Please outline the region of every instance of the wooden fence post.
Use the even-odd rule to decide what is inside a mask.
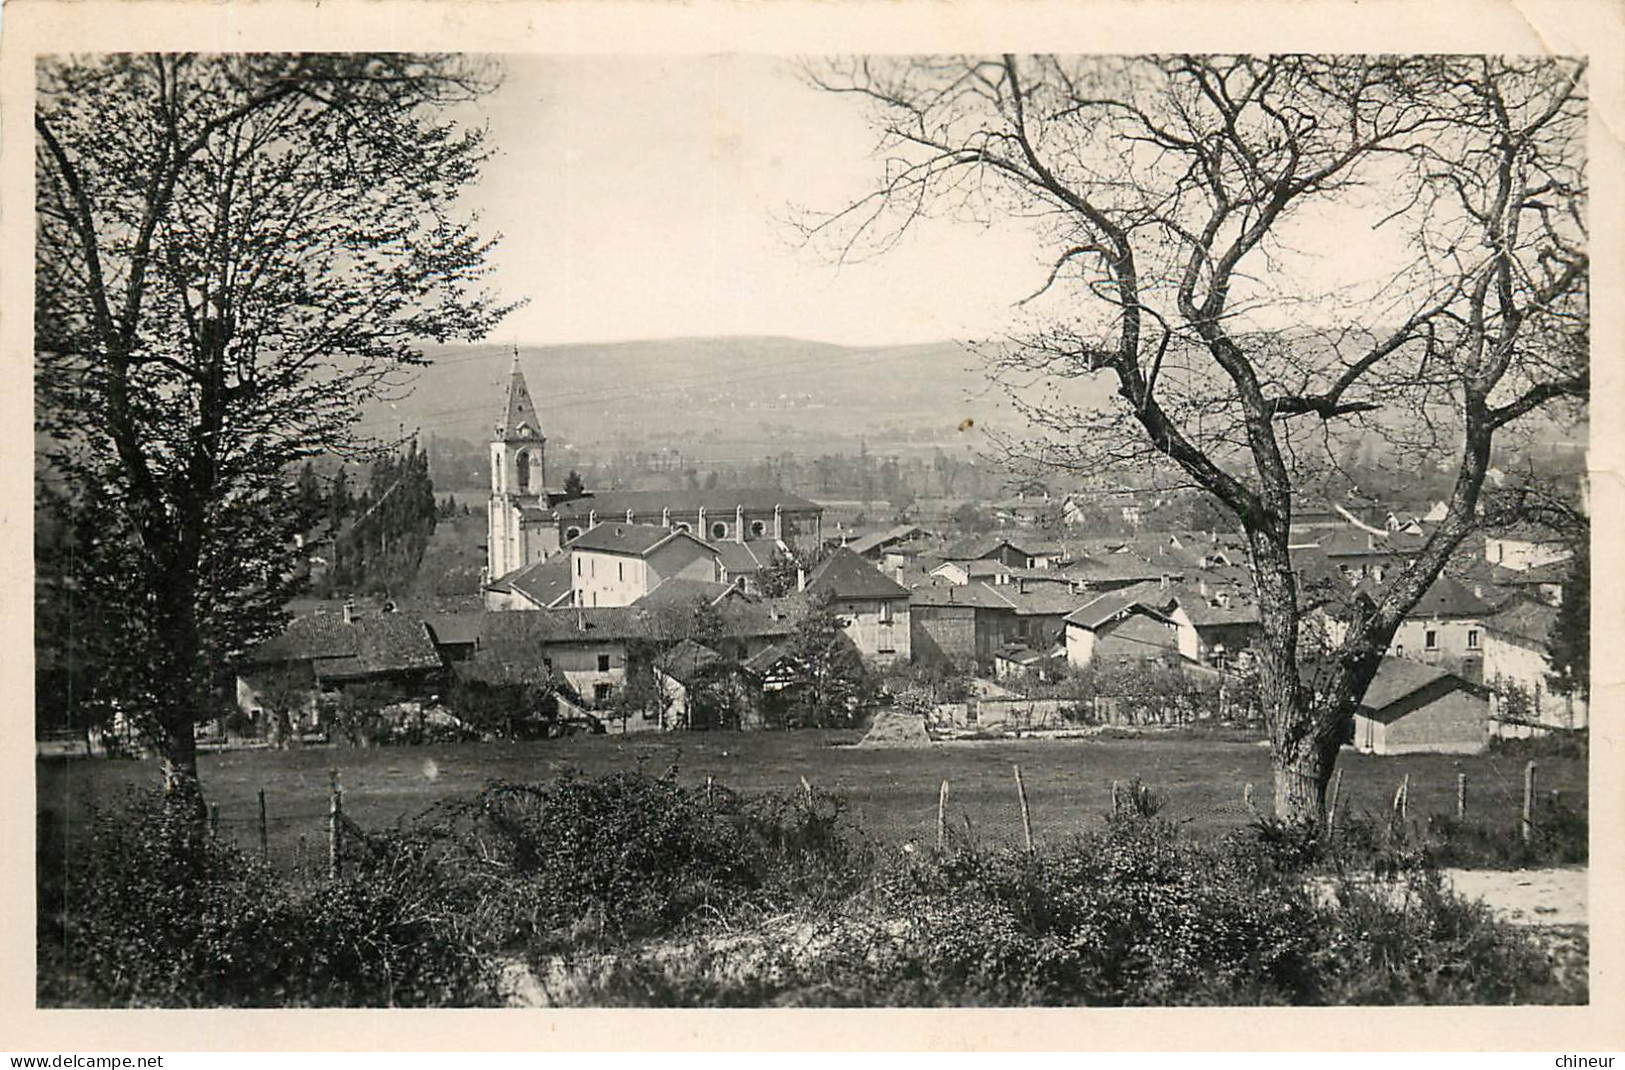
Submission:
[[[708,775],[706,779],[705,797],[708,807],[713,804],[714,778],[712,775]]]
[[[1254,791],[1254,786],[1250,781],[1244,784],[1242,793],[1244,806],[1251,813],[1256,813],[1253,797]]]
[[[338,773],[334,769],[332,776],[330,795],[329,828],[329,879],[338,880],[342,875],[342,788],[338,779]]]
[[[1532,842],[1534,831],[1535,805],[1535,797],[1537,777],[1537,763],[1531,759],[1526,765],[1524,775],[1524,785],[1521,821],[1521,834],[1524,842]]]
[[[1034,850],[1033,834],[1029,808],[1019,765],[1013,765],[1014,773],[1020,806],[1026,852],[1031,854]]]
[[[1396,790],[1392,805],[1393,815],[1399,820],[1403,822],[1407,815],[1407,801],[1409,774],[1405,774],[1400,784]]]
[[[265,791],[262,786],[258,791],[258,825],[259,843],[262,862],[268,861],[268,835]]]
[[[1111,783],[1111,813],[1114,818],[1120,814],[1120,783],[1114,779]]]
[[[1467,773],[1458,771],[1456,779],[1456,816],[1458,821],[1465,821],[1467,810]]]
[[[211,802],[209,805],[209,831],[211,839],[217,839],[218,835],[219,817],[219,806],[218,802]]]
[[[941,782],[939,793],[939,804],[937,820],[937,846],[940,851],[946,847],[946,836],[947,824],[946,811],[949,795],[949,782],[945,777]]]
[[[804,774],[800,779],[801,784],[806,807],[810,810],[813,804],[813,791],[811,786]]]

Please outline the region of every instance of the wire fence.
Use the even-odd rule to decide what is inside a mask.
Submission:
[[[830,790],[800,777],[799,790],[808,806],[842,807],[853,831],[887,848],[913,850],[953,847],[1034,851],[1104,825],[1113,815],[1156,815],[1188,828],[1198,838],[1214,839],[1273,813],[1271,785],[1242,781],[1217,787],[1210,779],[1200,787],[1172,784],[1167,791],[1136,779],[1085,783],[1023,773],[1020,763],[1010,763],[999,776],[892,778],[862,786],[842,785]],[[1333,831],[1353,822],[1377,819],[1393,827],[1423,827],[1440,817],[1485,834],[1512,836],[1531,844],[1549,835],[1582,799],[1542,787],[1539,764],[1524,762],[1519,790],[1509,790],[1506,776],[1470,774],[1359,776],[1340,769],[1327,790],[1327,821]],[[343,876],[349,859],[374,848],[379,830],[351,817],[343,785],[336,777],[324,792],[318,784],[298,792],[268,793],[262,788],[246,804],[210,805],[211,833],[296,879],[315,881]]]

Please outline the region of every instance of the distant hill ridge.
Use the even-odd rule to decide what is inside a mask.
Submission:
[[[518,347],[520,359],[548,437],[602,441],[618,430],[636,430],[648,436],[713,432],[722,439],[758,439],[764,434],[809,435],[821,430],[856,436],[868,429],[877,434],[888,425],[951,433],[966,419],[981,423],[1001,401],[973,352],[954,341],[866,347],[773,336],[681,338]],[[433,363],[415,374],[411,393],[373,408],[366,423],[373,430],[391,430],[398,424],[481,442],[497,414],[513,357],[512,344],[434,347],[428,353]]]

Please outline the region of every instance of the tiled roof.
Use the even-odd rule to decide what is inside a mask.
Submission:
[[[942,583],[917,586],[910,591],[910,604],[929,607],[959,607],[989,609],[1012,612],[1013,608],[1009,602],[995,594],[988,585],[979,583],[964,585]]]
[[[630,556],[644,556],[659,546],[674,539],[690,540],[714,554],[715,548],[690,534],[657,525],[619,522],[613,520],[599,523],[573,540],[569,545],[571,550],[609,553]]]
[[[865,560],[846,548],[837,548],[808,578],[807,593],[827,594],[837,599],[888,599],[908,597],[909,591],[886,576]]]
[[[739,541],[729,540],[719,540],[712,544],[722,562],[723,567],[732,575],[743,575],[755,573],[770,563],[778,552],[777,542],[768,539]]]
[[[292,620],[282,633],[258,645],[250,654],[250,662],[264,664],[310,661],[323,679],[347,679],[401,672],[439,669],[442,662],[428,630],[421,619],[401,614],[359,618],[347,624],[339,615],[316,614]]]
[[[1154,585],[1141,585],[1103,594],[1075,610],[1064,618],[1066,622],[1094,630],[1121,614],[1137,607],[1149,611],[1160,619],[1163,615],[1160,607],[1167,604],[1166,592]]]
[[[1489,607],[1469,589],[1448,575],[1441,574],[1407,615],[1407,619],[1438,618],[1479,618],[1489,613]],[[1363,594],[1375,601],[1379,601],[1386,587],[1367,580],[1354,589],[1356,594]]]
[[[775,488],[752,488],[718,489],[697,491],[605,491],[556,505],[553,513],[564,519],[582,519],[594,511],[600,519],[624,515],[630,509],[636,521],[658,519],[664,509],[683,514],[693,513],[703,506],[709,520],[732,522],[738,507],[743,507],[750,520],[761,520],[777,506],[784,512],[821,512],[823,507],[799,495]]]
[[[1557,608],[1544,603],[1522,598],[1515,598],[1495,614],[1484,621],[1486,630],[1543,649],[1547,646],[1552,626],[1558,614]]]
[[[989,534],[970,538],[950,546],[942,552],[943,559],[951,561],[966,561],[977,560],[995,552],[1007,545],[1019,554],[1026,556],[1028,552],[1014,543],[1006,536]]]
[[[658,663],[663,672],[682,683],[691,683],[699,671],[719,661],[721,656],[714,650],[691,639],[685,639],[660,656]]]
[[[510,573],[491,585],[494,590],[510,589],[520,593],[543,608],[550,608],[568,600],[572,592],[572,580],[569,554],[556,554],[551,557],[525,566]]]
[[[701,600],[713,606],[737,590],[733,585],[691,579],[684,577],[672,577],[662,582],[635,602],[637,606],[651,606],[689,604]]]
[[[921,533],[921,528],[912,524],[900,524],[850,540],[846,545],[852,552],[862,555]]]
[[[483,613],[476,611],[426,614],[422,621],[428,627],[433,641],[438,645],[470,645],[477,641]]]
[[[1361,704],[1367,710],[1379,712],[1399,701],[1441,680],[1460,678],[1445,668],[1399,657],[1384,657],[1375,676],[1367,690]]]
[[[1067,588],[1049,583],[1029,585],[1024,592],[1016,582],[999,584],[973,584],[983,587],[1008,606],[1019,616],[1043,616],[1068,614],[1088,602],[1092,596],[1088,594],[1079,594]]]
[[[1352,527],[1327,530],[1318,540],[1321,551],[1330,557],[1409,556],[1419,553],[1426,540],[1426,536],[1412,536],[1400,532],[1377,534]]]

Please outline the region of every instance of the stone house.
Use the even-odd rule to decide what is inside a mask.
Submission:
[[[1541,734],[1552,729],[1582,729],[1588,726],[1588,704],[1583,696],[1553,693],[1549,680],[1548,638],[1558,610],[1541,602],[1517,598],[1484,621],[1483,681],[1490,690],[1490,715],[1493,728],[1498,735],[1517,736]]]
[[[1487,749],[1489,733],[1489,705],[1485,690],[1441,666],[1426,664],[1406,658],[1385,656],[1354,717],[1352,746],[1363,752],[1383,755],[1418,753],[1475,754]]]
[[[844,547],[837,549],[808,577],[804,592],[810,597],[827,599],[835,612],[846,621],[845,631],[864,658],[880,665],[907,664],[912,660],[912,642],[910,618],[910,591],[883,574],[867,561]]]
[[[652,525],[615,522],[601,524],[583,533],[568,545],[575,606],[582,608],[628,606],[649,594],[663,582],[677,578],[716,583],[721,572],[715,548],[681,529]]]

